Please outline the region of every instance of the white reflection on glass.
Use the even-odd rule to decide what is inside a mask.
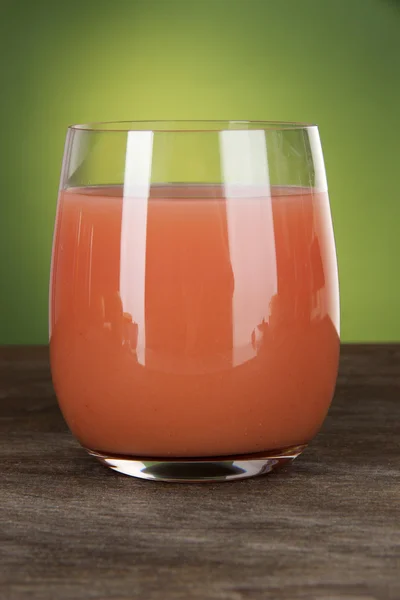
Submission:
[[[257,355],[257,337],[260,333],[259,326],[268,321],[270,300],[277,292],[277,272],[271,194],[265,133],[261,131],[221,131],[220,140],[221,166],[224,183],[231,264],[234,276],[234,287],[232,313],[233,325],[233,365],[237,366]]]
[[[318,130],[315,126],[308,130],[308,136],[314,170],[314,185],[317,192],[327,192],[328,188],[322,147]],[[325,276],[327,279],[327,289],[331,289],[332,309],[331,318],[339,336],[340,334],[340,311],[339,290],[337,260],[335,252],[327,252],[325,260],[329,266],[325,269]],[[326,247],[331,249],[335,247],[331,210],[328,196],[321,199],[321,224]]]
[[[142,131],[138,132],[128,132],[127,141],[123,196],[121,235],[120,280],[120,293],[124,313],[129,313],[133,324],[138,327],[136,352],[138,363],[145,365],[145,284],[147,220],[148,202],[150,187],[153,144],[153,133],[149,131]]]
[[[314,185],[317,191],[327,191],[327,183],[326,174],[322,149],[321,143],[318,130],[316,127],[310,127],[307,133],[311,152],[313,168],[314,168]]]

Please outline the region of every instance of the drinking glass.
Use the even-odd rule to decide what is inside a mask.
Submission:
[[[52,377],[61,410],[70,429],[87,452],[117,472],[146,479],[170,481],[232,480],[266,473],[298,456],[318,431],[331,403],[337,372],[339,349],[339,300],[336,255],[322,150],[317,126],[298,123],[228,121],[203,122],[155,121],[103,123],[70,126],[67,134],[53,244],[50,298],[50,346]]]

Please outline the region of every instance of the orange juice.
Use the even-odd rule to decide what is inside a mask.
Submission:
[[[328,195],[308,188],[272,188],[271,194],[263,195],[249,188],[227,197],[222,186],[153,186],[148,197],[126,197],[118,186],[67,189],[60,194],[54,246],[51,292],[51,360],[54,386],[66,421],[82,446],[101,453],[141,457],[198,457],[247,454],[305,444],[317,433],[329,407],[336,381],[339,347],[337,271]]]

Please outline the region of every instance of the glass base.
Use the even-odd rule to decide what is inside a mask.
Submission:
[[[170,482],[219,482],[236,480],[266,474],[292,461],[305,449],[307,445],[299,445],[285,449],[245,455],[196,458],[176,458],[172,459],[150,458],[103,454],[86,448],[87,452],[96,458],[102,463],[119,473],[143,479]]]

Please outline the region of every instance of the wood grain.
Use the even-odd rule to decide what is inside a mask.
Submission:
[[[0,600],[128,600],[167,600],[171,599],[222,600],[305,599],[398,600],[400,596],[400,345],[343,346],[337,391],[331,410],[319,437],[293,465],[277,473],[254,479],[222,484],[166,484],[135,480],[109,471],[87,455],[71,437],[58,410],[50,378],[46,348],[0,348]]]

